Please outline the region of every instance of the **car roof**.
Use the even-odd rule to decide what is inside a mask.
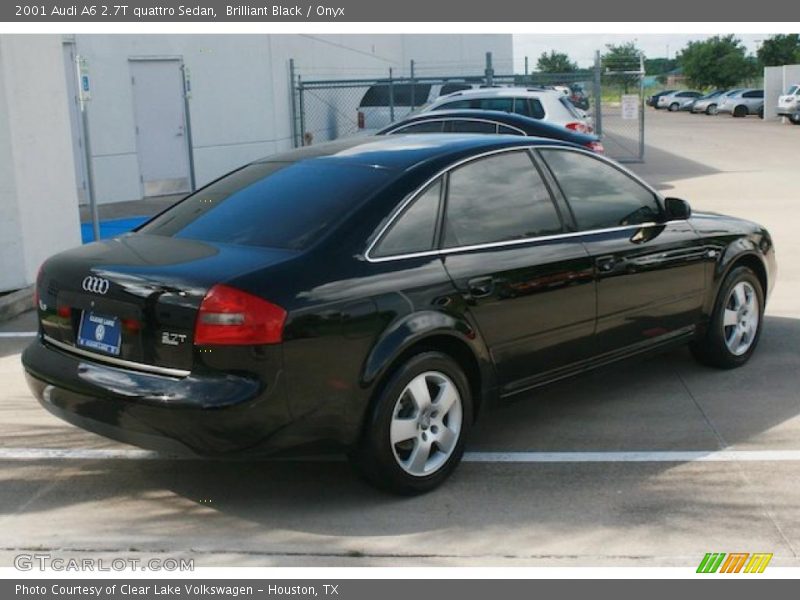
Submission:
[[[345,138],[340,140],[301,148],[263,158],[255,163],[279,162],[320,161],[395,170],[404,170],[433,159],[440,160],[456,159],[476,153],[509,147],[539,145],[577,147],[570,143],[549,138],[527,137],[512,135],[474,134],[439,134],[435,133]]]
[[[543,120],[504,111],[500,111],[480,109],[435,109],[429,111],[410,116],[383,129],[381,133],[395,129],[399,127],[419,122],[452,119],[470,119],[496,122],[518,128],[525,131],[532,130],[540,132],[550,132],[557,133],[566,137],[573,137],[577,140],[596,140],[598,136],[571,131],[562,126]]]
[[[481,88],[458,91],[438,98],[437,101],[446,98],[465,97],[469,98],[473,97],[477,97],[526,96],[551,95],[558,97],[565,95],[561,91],[550,89],[519,87],[492,87],[490,88]]]

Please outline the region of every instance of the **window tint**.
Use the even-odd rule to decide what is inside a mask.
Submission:
[[[575,152],[554,150],[541,150],[541,154],[556,178],[576,218],[579,229],[587,230],[645,223],[659,220],[661,216],[661,209],[653,193],[627,175],[610,165],[587,155]]]
[[[408,134],[431,133],[437,133],[442,132],[444,123],[440,120],[435,121],[426,121],[406,126],[395,130],[390,133],[394,134]]]
[[[800,86],[791,86],[787,92],[786,95],[791,95],[800,94]]]
[[[493,110],[507,112],[512,112],[514,100],[513,98],[485,98],[479,100],[478,108],[485,110]]]
[[[450,83],[442,85],[439,96],[443,96],[448,94],[466,90],[471,89],[471,86],[467,84],[457,83]]]
[[[502,134],[519,135],[526,135],[519,130],[498,123],[498,133]]]
[[[378,244],[372,254],[376,257],[387,256],[427,251],[433,248],[434,238],[440,201],[441,180],[438,180],[412,202],[396,220]]]
[[[412,93],[413,95],[413,104],[418,106],[427,102],[431,89],[431,84],[397,84],[392,86],[392,91],[395,106],[412,106]],[[390,86],[387,84],[377,84],[370,87],[364,95],[359,107],[370,107],[377,106],[379,107],[390,106]]]
[[[512,152],[477,160],[455,170],[450,174],[444,236],[444,247],[453,247],[517,239],[561,232],[561,224],[548,191],[526,152]]]
[[[763,98],[763,90],[752,90],[754,91],[745,92],[743,95],[744,98]]]
[[[458,100],[460,101],[455,101],[444,104],[437,108],[441,110],[448,109],[466,109],[473,108],[473,102],[469,100]]]
[[[540,101],[534,98],[516,98],[514,106],[514,112],[526,116],[537,119],[541,119],[544,118],[544,109]]]
[[[497,132],[497,124],[490,122],[466,120],[452,120],[450,126],[450,131],[454,133],[472,133],[493,134]]]
[[[234,172],[194,194],[155,218],[138,230],[143,233],[213,242],[292,249],[303,249],[329,231],[345,215],[392,178],[385,170],[360,166],[326,163],[323,159],[294,163],[254,163]]]

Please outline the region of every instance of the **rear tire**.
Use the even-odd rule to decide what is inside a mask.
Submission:
[[[713,312],[704,336],[692,342],[690,348],[693,355],[702,364],[723,369],[735,368],[743,365],[750,359],[758,344],[762,328],[764,305],[764,292],[757,276],[749,267],[735,267],[726,277],[721,286],[716,299]]]
[[[414,356],[400,366],[378,390],[369,411],[360,443],[350,454],[351,463],[359,474],[368,482],[378,488],[401,495],[415,495],[433,490],[447,479],[459,464],[463,454],[465,438],[473,419],[473,404],[468,380],[459,364],[449,356],[439,352],[427,351]]]
[[[738,118],[742,118],[747,116],[749,111],[746,106],[739,105],[735,107],[732,113],[732,116]]]

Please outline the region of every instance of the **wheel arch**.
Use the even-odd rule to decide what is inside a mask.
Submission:
[[[474,404],[474,416],[478,415],[483,407],[493,399],[497,389],[496,376],[489,352],[478,332],[467,320],[450,314],[433,311],[424,311],[411,314],[390,328],[374,345],[365,362],[361,379],[362,386],[370,390],[370,399],[374,398],[399,367],[413,355],[427,351],[438,351],[451,357],[461,366],[469,382]]]
[[[769,289],[769,277],[767,268],[763,258],[757,252],[755,248],[737,252],[732,252],[729,247],[729,252],[723,255],[723,259],[718,265],[714,279],[713,294],[710,294],[707,300],[707,314],[711,314],[722,284],[731,271],[738,267],[743,266],[750,268],[756,275],[762,288],[762,293],[767,296]]]

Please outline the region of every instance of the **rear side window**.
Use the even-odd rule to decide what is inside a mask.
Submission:
[[[502,134],[511,135],[525,135],[524,133],[517,129],[500,124],[498,124],[498,133]]]
[[[473,161],[452,171],[449,177],[444,233],[444,247],[456,247],[518,239],[561,232],[562,226],[548,190],[526,152],[511,152]]]
[[[752,91],[746,92],[743,95],[744,98],[763,98],[763,90],[756,90]]]
[[[516,98],[514,105],[514,112],[525,116],[537,119],[543,119],[545,115],[544,109],[540,101],[535,98]]]
[[[431,91],[431,84],[397,84],[390,86],[387,84],[377,84],[370,87],[361,100],[360,107],[387,107],[391,105],[390,92],[393,96],[394,106],[404,106],[421,105],[427,102]]]
[[[372,253],[376,257],[381,257],[428,251],[433,249],[434,240],[441,195],[442,180],[438,180],[414,200],[395,221],[387,232],[382,238]]]
[[[254,163],[234,172],[192,195],[144,225],[138,231],[142,233],[213,242],[299,250],[309,246],[332,228],[350,211],[359,205],[389,180],[391,175],[385,170],[363,166],[326,163],[324,159],[291,163]]]
[[[476,108],[471,100],[460,100],[446,103],[437,108],[441,110],[446,109],[465,109]]]
[[[434,121],[427,121],[416,123],[391,131],[392,134],[411,134],[434,133],[438,133],[442,132],[444,123],[440,120]]]
[[[541,154],[556,178],[571,208],[580,230],[591,230],[659,221],[662,215],[659,203],[651,191],[627,175],[607,163],[582,153],[559,150],[540,150]]]
[[[493,134],[497,133],[497,125],[491,122],[467,120],[454,120],[450,122],[450,132],[455,133],[470,133]]]

